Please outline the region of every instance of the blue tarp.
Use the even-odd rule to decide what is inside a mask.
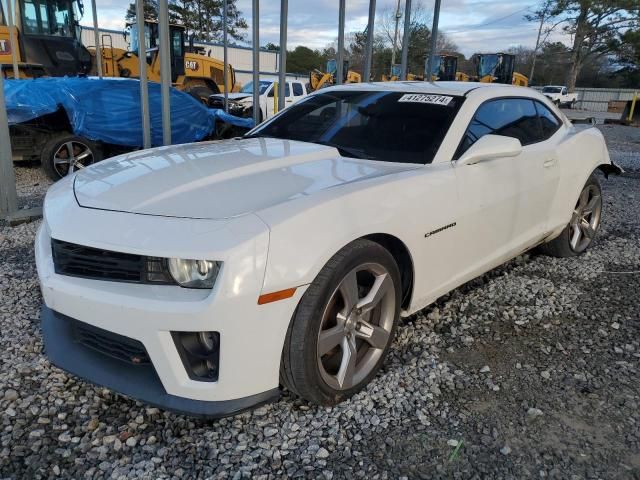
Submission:
[[[250,129],[254,127],[254,122],[252,118],[246,118],[235,116],[225,112],[223,109],[209,109],[215,116],[217,120],[239,127],[243,128]]]
[[[133,147],[142,147],[142,134],[139,81],[131,79],[66,78],[41,78],[30,80],[5,80],[5,94],[9,124],[22,123],[56,111],[62,108],[66,113],[74,133],[92,140],[118,145]],[[200,141],[214,131],[216,117],[222,117],[219,113],[208,109],[190,95],[170,88],[171,110],[172,144]],[[162,128],[160,83],[148,82],[152,141],[153,146],[162,145]],[[223,113],[223,122],[229,115]]]

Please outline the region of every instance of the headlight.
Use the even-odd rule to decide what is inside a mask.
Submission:
[[[168,262],[169,271],[176,283],[183,287],[190,288],[212,288],[220,269],[221,263],[216,261],[183,259],[171,258]]]

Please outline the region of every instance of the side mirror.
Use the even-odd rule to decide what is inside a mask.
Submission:
[[[519,140],[511,137],[490,134],[482,137],[469,148],[456,162],[456,166],[471,165],[484,161],[499,158],[514,157],[519,155],[522,151],[522,145]]]

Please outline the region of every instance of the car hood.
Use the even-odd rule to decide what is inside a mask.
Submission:
[[[341,157],[335,148],[310,143],[273,139],[255,138],[172,146],[136,152],[98,163],[77,173],[74,182],[74,191],[78,204],[82,207],[160,216],[211,219],[224,219],[258,211],[301,196],[312,195],[316,192],[346,184],[416,168],[420,165],[400,164]]]
[[[250,93],[245,93],[237,92],[235,93],[228,93],[228,98],[231,100],[240,101],[238,100],[248,99],[252,99],[252,94]],[[211,95],[211,97],[222,99],[224,99],[224,94],[214,94],[216,95]]]

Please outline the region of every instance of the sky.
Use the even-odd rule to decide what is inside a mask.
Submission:
[[[520,45],[533,47],[536,41],[537,25],[524,19],[524,15],[536,6],[539,0],[442,0],[439,29],[458,45],[460,51],[467,56],[479,51],[498,51]],[[288,50],[302,44],[310,48],[323,48],[337,39],[338,0],[289,0]],[[263,46],[267,42],[279,43],[280,2],[276,0],[260,0],[260,42]],[[130,0],[96,0],[98,7],[98,21],[102,28],[122,29],[124,25],[124,16]],[[362,31],[367,23],[369,0],[346,0],[346,31]],[[398,0],[377,0],[376,17],[380,18],[387,12],[394,10]],[[434,0],[413,0],[413,6],[422,5],[425,16],[431,24]],[[251,26],[251,0],[238,0],[237,5]],[[86,0],[87,8],[81,24],[91,25],[90,1]],[[250,39],[252,31],[248,30],[245,38]]]

